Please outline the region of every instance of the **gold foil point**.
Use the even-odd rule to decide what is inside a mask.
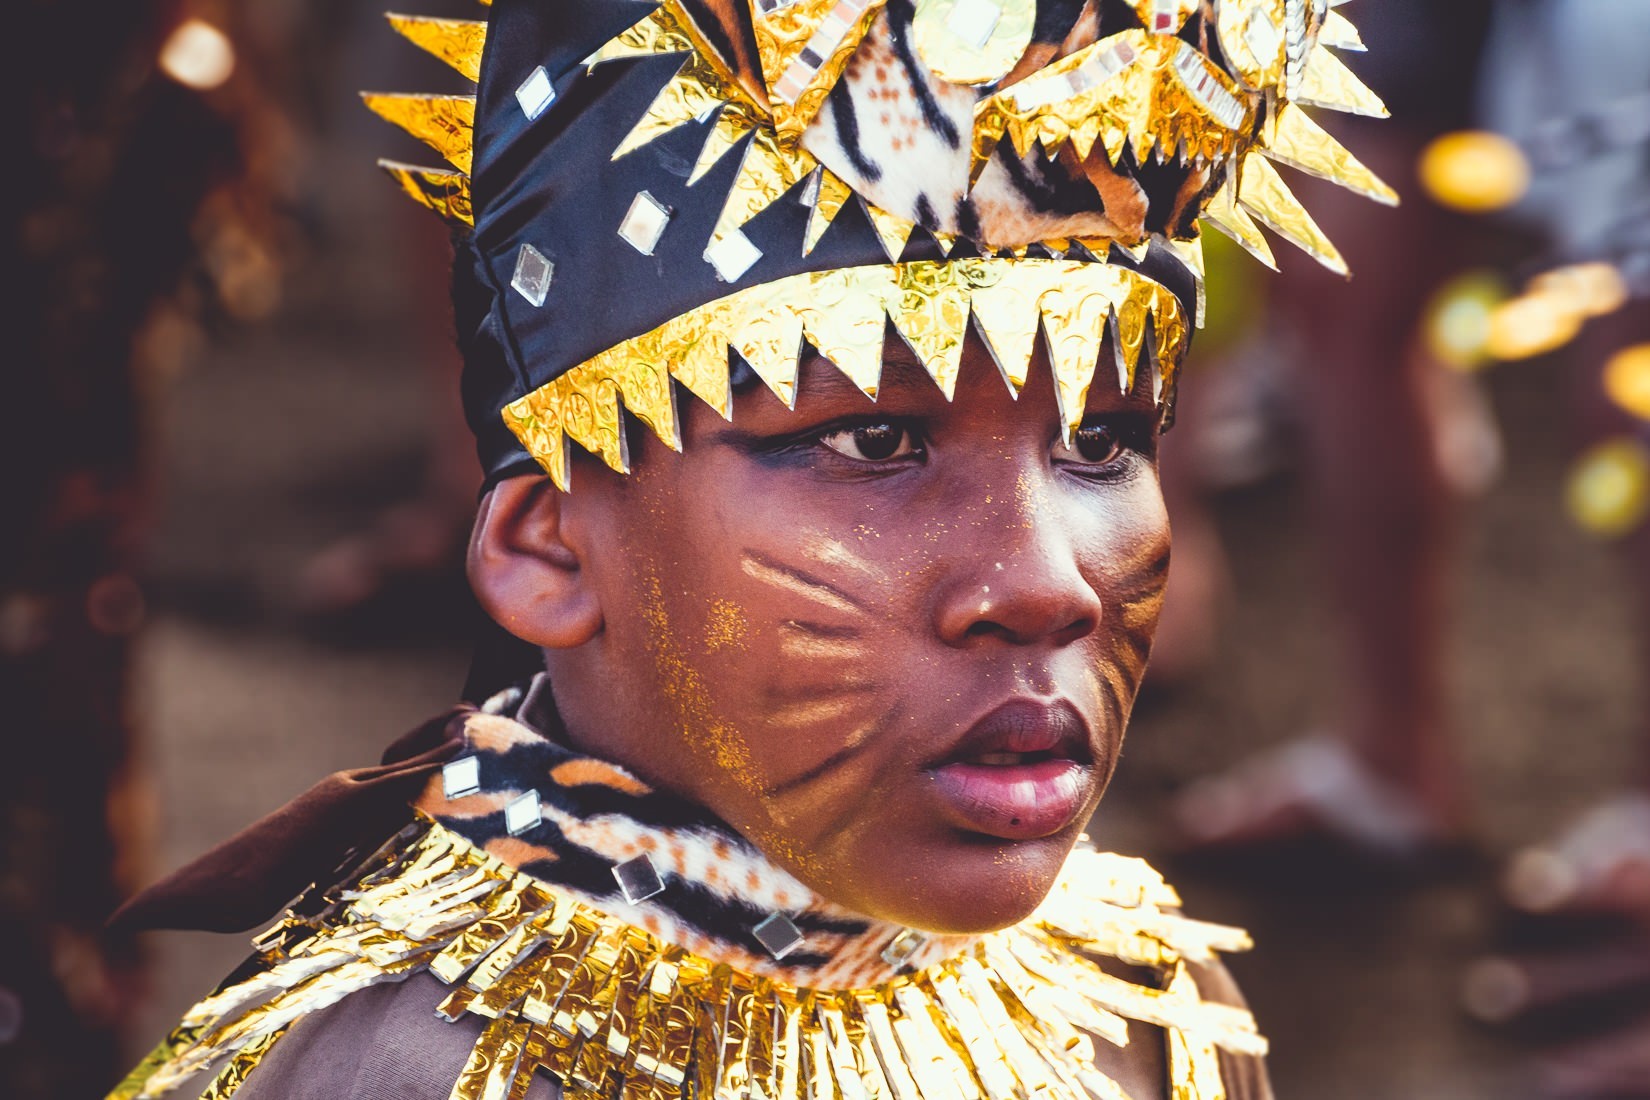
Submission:
[[[1373,117],[1386,118],[1390,113],[1378,97],[1337,58],[1329,50],[1317,49],[1308,54],[1301,87],[1294,98],[1299,103]]]
[[[1243,208],[1269,227],[1295,244],[1329,269],[1343,275],[1350,273],[1342,255],[1322,232],[1271,165],[1261,157],[1249,157],[1244,162],[1238,198]]]
[[[1318,34],[1318,45],[1351,51],[1365,51],[1367,48],[1355,26],[1346,17],[1332,10],[1327,13],[1325,21]]]
[[[1327,180],[1386,205],[1398,205],[1398,193],[1381,180],[1308,116],[1303,109],[1292,104],[1284,104],[1268,125],[1263,147],[1266,156]]]
[[[845,204],[853,195],[852,188],[828,169],[821,167],[819,188],[815,196],[804,240],[803,256],[810,254],[826,230],[838,215]]]
[[[474,219],[469,177],[462,172],[419,167],[381,159],[378,166],[398,183],[406,193],[421,205],[434,211],[450,223],[474,226]]]
[[[462,20],[387,13],[386,18],[394,29],[404,37],[447,64],[471,81],[479,81],[488,25],[483,21]]]
[[[456,96],[362,93],[363,100],[371,110],[432,147],[461,172],[468,174],[471,167],[473,133],[476,101],[474,96]]]

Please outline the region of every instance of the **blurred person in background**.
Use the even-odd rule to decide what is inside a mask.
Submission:
[[[1581,329],[1567,352],[1582,453],[1568,486],[1571,514],[1591,532],[1617,541],[1625,571],[1616,583],[1626,585],[1639,607],[1641,685],[1650,684],[1650,327],[1650,56],[1650,5],[1593,0],[1530,0],[1498,9],[1486,98],[1488,125],[1519,143],[1534,168],[1529,193],[1511,213],[1538,229],[1548,247],[1522,300],[1531,311],[1528,327],[1541,328],[1541,307],[1567,274],[1595,299],[1559,316],[1555,342]],[[1536,1046],[1542,1082],[1552,1095],[1566,1097],[1650,1096],[1650,699],[1641,715],[1637,766],[1618,791],[1600,793],[1598,804],[1550,839],[1518,853],[1504,869],[1499,888],[1508,913],[1499,952],[1471,966],[1462,992],[1469,1012]],[[1581,311],[1605,315],[1581,324]]]
[[[4,324],[8,348],[0,416],[0,705],[5,715],[5,781],[0,803],[0,1095],[16,1100],[90,1096],[118,1068],[120,1031],[144,984],[133,938],[103,929],[109,907],[146,875],[153,830],[151,796],[139,767],[129,688],[133,640],[146,614],[137,578],[149,504],[146,397],[187,359],[205,324],[259,316],[268,309],[278,273],[273,201],[281,186],[270,160],[282,126],[222,28],[173,0],[67,3],[25,0],[7,11],[7,65],[15,88],[3,181],[8,239]]]
[[[1370,211],[1339,189],[1311,183],[1311,208],[1356,275],[1352,284],[1304,262],[1285,263],[1256,332],[1226,371],[1211,363],[1208,390],[1190,395],[1183,419],[1190,439],[1169,461],[1167,485],[1179,543],[1153,675],[1184,675],[1208,648],[1225,570],[1199,483],[1231,484],[1265,468],[1280,428],[1298,427],[1341,652],[1335,711],[1318,734],[1284,742],[1183,790],[1171,806],[1180,849],[1225,857],[1244,851],[1265,863],[1311,853],[1416,869],[1457,852],[1467,832],[1469,796],[1446,712],[1445,583],[1454,499],[1491,477],[1498,444],[1482,400],[1466,380],[1431,356],[1421,325],[1434,293],[1470,261],[1471,231],[1462,218],[1427,199],[1415,176],[1421,152],[1432,139],[1469,121],[1490,3],[1383,0],[1358,12],[1370,83],[1392,109],[1389,121],[1339,120],[1338,129],[1404,197],[1397,210]]]

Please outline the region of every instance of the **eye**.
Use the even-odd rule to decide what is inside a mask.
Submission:
[[[894,422],[881,422],[860,425],[831,431],[818,437],[821,443],[845,457],[861,462],[885,462],[890,460],[919,454],[921,450],[911,429],[905,425]]]
[[[1056,462],[1097,466],[1111,466],[1125,453],[1126,445],[1120,432],[1110,425],[1103,423],[1084,423],[1075,430],[1070,444],[1060,443],[1055,447],[1054,458]]]

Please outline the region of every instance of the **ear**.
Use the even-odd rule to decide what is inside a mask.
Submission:
[[[505,480],[486,495],[480,506],[468,551],[467,570],[470,583],[483,609],[505,629],[525,641],[542,648],[565,649],[581,645],[598,634],[603,624],[601,606],[578,554],[569,546],[562,529],[564,496],[543,475],[528,475]]]

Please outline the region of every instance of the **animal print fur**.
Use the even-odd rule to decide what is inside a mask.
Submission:
[[[852,913],[817,896],[726,825],[693,804],[654,789],[616,765],[573,752],[527,724],[535,700],[547,697],[547,681],[540,677],[538,691],[517,690],[464,720],[464,754],[479,760],[480,791],[447,799],[442,775],[432,779],[414,807],[507,864],[571,892],[592,905],[691,952],[799,986],[827,989],[864,987],[886,981],[901,969],[882,960],[882,953],[905,929]],[[649,858],[667,886],[662,894],[635,905],[619,891],[612,868],[643,854]],[[751,930],[776,911],[787,915],[807,939],[781,961],[769,957]],[[530,790],[538,792],[543,823],[521,836],[509,835],[504,808]],[[916,968],[956,954],[974,938],[931,936],[905,963]]]
[[[1036,146],[1022,157],[1004,142],[971,189],[968,182],[974,109],[984,94],[1008,87],[1102,38],[1143,25],[1129,0],[1039,0],[1032,42],[1016,67],[991,90],[944,82],[929,71],[911,41],[915,0],[889,0],[801,141],[812,155],[875,205],[906,215],[932,231],[957,235],[995,249],[1069,237],[1100,237],[1136,245],[1152,232],[1186,235],[1202,198],[1214,182],[1208,169],[1171,164],[1136,166],[1128,152],[1113,166],[1099,143],[1085,159],[1065,147],[1053,158]],[[746,89],[762,103],[768,98],[750,25],[750,0],[682,0],[685,8]],[[1206,11],[1191,16],[1181,36],[1207,53],[1213,17]]]

